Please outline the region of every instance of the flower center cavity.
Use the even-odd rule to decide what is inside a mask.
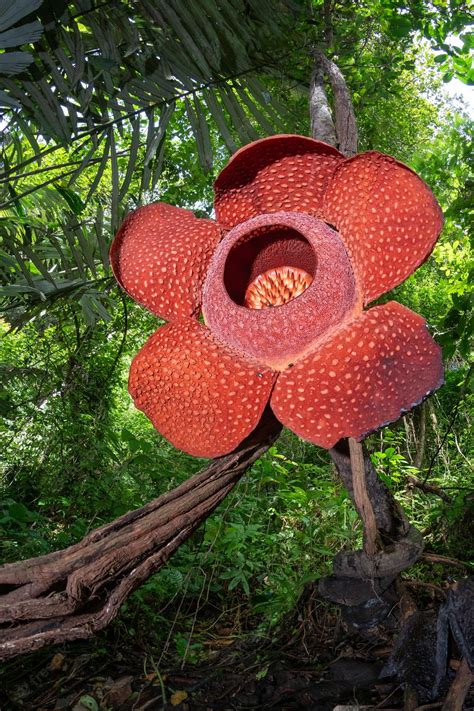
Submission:
[[[220,339],[236,350],[254,358],[257,363],[282,372],[306,353],[323,333],[340,322],[356,307],[356,286],[349,258],[340,235],[321,220],[305,213],[279,212],[259,215],[235,226],[221,240],[212,259],[204,286],[202,306],[206,325]]]
[[[252,309],[261,309],[285,305],[302,294],[311,284],[315,276],[317,259],[312,244],[298,231],[281,223],[257,227],[242,235],[229,251],[224,267],[224,285],[229,296],[237,305]]]

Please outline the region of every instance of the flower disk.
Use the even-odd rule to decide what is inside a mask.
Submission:
[[[236,226],[222,240],[210,265],[203,292],[203,311],[206,323],[216,336],[239,351],[276,370],[283,370],[311,348],[322,334],[359,310],[354,277],[345,247],[336,232],[320,220],[309,215],[293,212],[280,212],[258,216]],[[303,292],[281,305],[262,309],[250,307],[245,302],[247,291],[264,273],[285,267],[294,267],[306,273],[312,281]]]

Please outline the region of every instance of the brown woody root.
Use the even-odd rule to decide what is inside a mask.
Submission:
[[[374,511],[367,491],[366,480],[364,454],[362,445],[353,438],[349,438],[349,447],[353,486],[354,502],[364,524],[364,551],[369,556],[374,556],[377,552],[377,524]]]
[[[212,512],[225,497],[244,473],[276,440],[282,427],[268,409],[257,429],[232,453],[213,461],[197,475],[138,510],[130,512],[110,523],[91,532],[81,542],[66,549],[43,556],[6,565],[0,569],[0,658],[6,658],[37,649],[45,645],[91,636],[111,622],[124,602],[134,590],[160,569],[177,549]],[[371,557],[362,551],[338,554],[333,573],[344,578],[361,576],[367,578],[393,574],[415,562],[421,551],[420,541],[412,539],[414,533],[397,504],[376,475],[369,458],[365,452],[365,475],[379,534],[384,545],[390,544],[390,554],[383,550]],[[345,484],[354,500],[351,465],[347,440],[342,440],[330,453]]]
[[[442,711],[462,711],[465,698],[469,691],[470,686],[474,683],[474,674],[470,669],[466,659],[463,659],[443,705],[442,707]]]
[[[37,649],[47,644],[88,637],[104,627],[115,617],[121,605],[132,592],[163,566],[176,550],[211,513],[230,491],[249,467],[267,450],[280,434],[281,426],[268,410],[256,430],[232,453],[214,460],[198,474],[140,509],[130,512],[110,523],[91,532],[83,540],[67,549],[36,558],[4,565],[0,569],[0,650],[1,659]]]
[[[342,552],[335,557],[333,568],[335,575],[346,577],[359,577],[366,579],[396,575],[412,565],[419,559],[423,549],[423,540],[421,535],[409,522],[400,506],[386,486],[378,477],[367,452],[363,445],[366,495],[369,499],[375,518],[377,529],[383,548],[374,555],[367,555],[366,551]],[[342,439],[329,452],[341,478],[365,525],[367,525],[360,502],[355,494],[348,439]]]

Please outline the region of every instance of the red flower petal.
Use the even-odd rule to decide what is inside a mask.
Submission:
[[[442,229],[443,219],[440,208],[429,187],[410,168],[390,157],[376,152],[366,152],[346,161],[338,167],[328,186],[324,199],[323,217],[340,231],[363,286],[366,304],[402,282],[429,256]]]
[[[202,286],[210,259],[221,236],[218,226],[210,220],[196,218],[192,212],[163,203],[155,203],[140,208],[129,214],[115,237],[110,250],[110,261],[116,279],[132,298],[160,317],[173,320],[197,314],[200,306]]]
[[[382,426],[398,419],[403,412],[411,409],[443,383],[441,350],[428,333],[424,318],[395,302],[391,302],[371,309],[328,338],[317,351],[298,362],[294,367],[280,375],[271,398],[271,407],[280,421],[305,439],[329,449],[342,437],[360,438]]]
[[[217,218],[222,227],[229,229],[243,221],[260,214],[281,211],[305,212],[317,215],[322,207],[323,196],[328,180],[344,157],[335,148],[327,144],[303,136],[291,135],[276,135],[252,143],[237,151],[215,181],[215,209]]]
[[[134,359],[130,370],[129,389],[137,407],[145,413],[159,432],[177,447],[195,456],[214,457],[230,452],[255,428],[268,401],[276,374],[243,357],[218,341],[209,330],[194,319],[186,319],[162,327],[152,335]]]

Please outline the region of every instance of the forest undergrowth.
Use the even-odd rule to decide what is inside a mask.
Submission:
[[[212,182],[237,146],[275,132],[309,135],[308,94],[314,39],[324,35],[348,82],[358,122],[360,149],[387,152],[409,165],[429,183],[444,212],[446,225],[432,256],[416,273],[380,301],[394,299],[421,314],[443,351],[446,383],[424,403],[365,441],[375,468],[426,542],[422,558],[401,576],[402,603],[437,612],[453,582],[474,573],[474,408],[472,351],[474,123],[460,100],[448,98],[442,87],[455,76],[472,84],[472,32],[463,27],[469,20],[463,3],[428,3],[348,2],[310,3],[310,15],[286,18],[285,2],[263,22],[256,3],[230,3],[218,38],[204,16],[190,17],[191,5],[179,2],[182,23],[168,27],[170,37],[189,23],[204,23],[191,40],[189,33],[160,47],[170,67],[157,82],[154,47],[141,68],[135,33],[154,28],[157,47],[164,38],[153,23],[125,21],[131,11],[127,3],[117,2],[117,18],[83,11],[54,25],[61,48],[38,45],[35,58],[54,90],[42,79],[7,79],[14,102],[6,105],[1,150],[7,177],[0,180],[0,336],[0,449],[0,562],[22,560],[68,547],[93,530],[169,491],[201,469],[205,463],[173,448],[134,407],[126,389],[130,362],[160,322],[121,293],[109,269],[108,247],[122,217],[138,205],[160,200],[212,218]],[[362,524],[326,453],[286,431],[164,567],[131,595],[112,624],[89,640],[67,643],[10,660],[0,670],[1,710],[144,711],[148,709],[311,708],[331,711],[339,703],[363,708],[402,709],[410,703],[402,686],[379,676],[393,648],[394,628],[350,635],[338,609],[318,596],[317,581],[330,573],[335,554],[362,546]],[[216,50],[216,84],[190,59],[201,41],[204,54]],[[450,649],[451,678],[459,668],[459,650]],[[87,90],[75,76],[82,68],[91,84]],[[41,88],[46,103],[29,100]],[[46,52],[58,51],[59,68]],[[55,100],[67,103],[68,111],[55,108]],[[464,708],[474,708],[474,698],[467,696]],[[333,19],[321,11],[332,5]]]

